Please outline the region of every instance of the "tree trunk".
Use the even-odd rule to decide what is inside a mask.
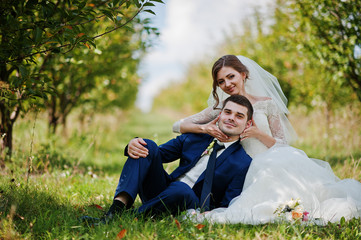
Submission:
[[[11,159],[12,151],[12,145],[13,127],[13,123],[9,122],[8,122],[5,124],[2,123],[0,128],[1,140],[1,151],[0,149],[1,155],[1,160],[5,161],[7,159]]]
[[[62,131],[63,137],[67,138],[68,137],[67,124],[66,126],[67,120],[67,114],[64,113],[61,118],[61,122],[63,129],[63,133]]]
[[[326,150],[328,151],[330,150],[331,142],[331,136],[332,138],[331,129],[331,122],[332,108],[330,103],[328,102],[326,102],[325,113],[326,111],[326,136],[327,134]]]
[[[58,118],[53,115],[50,115],[49,113],[49,127],[48,125],[49,130],[49,134],[55,134],[56,132],[56,131],[58,124]]]
[[[0,161],[0,165],[4,166],[7,159],[11,160],[11,157],[13,148],[12,144],[13,132],[13,126],[21,110],[21,103],[19,100],[19,96],[17,96],[17,101],[12,103],[8,100],[2,99],[0,102]],[[4,91],[9,91],[9,88],[7,86],[9,82],[9,77],[12,72],[17,69],[13,66],[9,66],[9,69],[6,64],[0,64],[0,82],[5,85]],[[7,39],[3,37],[2,42],[3,42]],[[13,92],[13,93],[15,97],[15,93]]]
[[[0,158],[1,162],[5,162],[5,160],[10,159],[11,159],[12,151],[13,126],[17,117],[18,113],[16,108],[12,113],[10,110],[6,104],[7,103],[1,102],[0,103],[0,111],[1,115],[0,130]]]
[[[52,95],[51,98],[50,104],[48,104],[48,128],[49,134],[55,134],[58,125],[59,119],[59,117],[56,111],[57,109],[56,100],[56,96]]]

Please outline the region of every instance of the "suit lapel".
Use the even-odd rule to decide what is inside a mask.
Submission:
[[[217,169],[228,157],[230,155],[235,151],[239,149],[241,146],[240,142],[238,140],[232,144],[227,148],[222,153],[217,159],[215,169]]]
[[[223,151],[221,155],[217,158],[216,162],[215,171],[228,157],[230,155],[235,151],[239,149],[241,146],[241,145],[239,141],[236,141]],[[204,179],[205,175],[205,170],[199,177],[196,183]]]
[[[199,161],[201,157],[203,152],[206,150],[209,145],[213,140],[213,138],[210,138],[207,144],[207,145],[200,147],[201,152],[195,155],[197,155],[197,156],[195,161],[192,161],[192,164],[187,167],[185,172],[187,172],[195,166],[198,161]]]

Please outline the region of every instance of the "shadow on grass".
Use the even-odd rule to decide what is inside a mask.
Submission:
[[[346,160],[351,160],[351,156],[338,156],[332,155],[325,158],[325,161],[329,162],[332,167],[337,166],[335,165],[341,164]],[[360,152],[353,154],[352,158],[356,160],[356,161],[361,158],[361,152]]]
[[[45,186],[40,189],[36,186],[26,186],[24,182],[19,182],[8,177],[1,176],[0,183],[0,236],[10,230],[16,230],[18,234],[17,239],[110,239],[116,239],[117,235],[123,231],[127,239],[246,239],[262,238],[289,239],[296,235],[301,239],[319,238],[324,239],[356,239],[360,231],[360,220],[355,220],[338,224],[329,224],[325,226],[315,226],[284,224],[247,225],[243,224],[216,224],[212,226],[208,223],[196,224],[190,221],[186,221],[176,217],[165,215],[160,218],[135,218],[133,214],[128,214],[110,224],[93,228],[79,223],[78,216],[87,215],[98,217],[102,215],[102,211],[93,207],[76,206],[71,204],[70,199],[61,198],[56,193],[56,189],[49,189]],[[4,228],[4,223],[10,219],[12,223],[12,228]]]

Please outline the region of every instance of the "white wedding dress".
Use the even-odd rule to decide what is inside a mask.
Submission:
[[[255,102],[254,106],[254,119],[259,129],[275,137],[278,142],[269,149],[259,141],[251,138],[243,140],[242,144],[246,151],[253,159],[246,177],[241,195],[233,199],[228,208],[218,208],[206,213],[200,213],[195,210],[188,210],[187,215],[195,221],[201,222],[206,219],[211,222],[222,223],[233,223],[260,224],[279,221],[279,217],[275,212],[279,206],[293,199],[300,199],[305,211],[309,212],[309,221],[322,225],[328,222],[338,222],[343,217],[347,220],[355,217],[361,218],[361,183],[355,180],[349,179],[341,180],[335,176],[327,162],[310,158],[302,151],[285,144],[282,138],[282,131],[280,131],[277,119],[277,108],[271,100]],[[207,119],[206,115],[211,118],[218,113],[211,114],[208,109],[208,113],[204,112],[192,116],[196,122]]]

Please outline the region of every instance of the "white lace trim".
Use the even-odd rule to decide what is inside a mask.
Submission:
[[[178,133],[180,133],[180,126],[183,121],[191,121],[192,123],[199,124],[204,124],[209,122],[215,119],[219,114],[221,110],[217,109],[215,111],[212,107],[208,107],[202,111],[186,118],[182,119],[178,121],[173,124],[173,132]]]
[[[284,132],[284,126],[282,126],[280,118],[280,113],[278,108],[272,99],[267,99],[269,100],[259,101],[257,102],[253,105],[255,114],[262,113],[266,115],[268,120],[269,128],[273,137],[275,138],[276,142],[282,144],[286,144],[287,142]]]

